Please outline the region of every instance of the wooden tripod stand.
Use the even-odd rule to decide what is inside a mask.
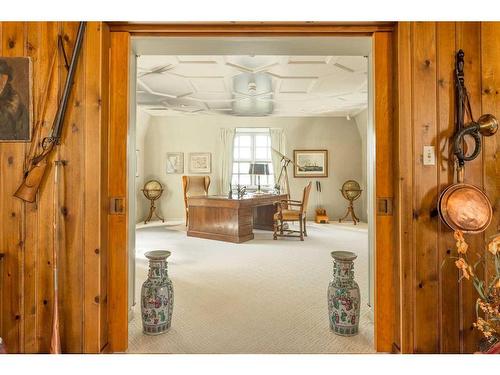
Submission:
[[[155,199],[150,199],[151,205],[150,204],[149,214],[147,218],[145,219],[144,224],[146,224],[152,219],[153,215],[163,222],[164,222],[164,219],[159,215],[157,211],[157,207],[155,205]]]
[[[295,164],[292,160],[273,148],[270,148],[281,157],[280,164],[281,162],[281,168],[279,176],[277,182],[276,186],[280,187],[281,181],[284,176],[285,182],[286,193],[290,198],[290,191],[288,175],[287,168],[290,163],[295,166]]]
[[[282,178],[284,175],[286,192],[289,196],[290,194],[289,181],[288,177],[287,168],[291,161],[291,160],[287,158],[284,156],[282,156],[281,163],[282,164],[280,173],[277,184],[279,187]]]
[[[344,220],[350,215],[355,226],[359,221],[360,221],[355,214],[353,205],[353,201],[349,201],[349,206],[348,206],[346,214],[341,218],[339,218],[339,223],[340,223]]]

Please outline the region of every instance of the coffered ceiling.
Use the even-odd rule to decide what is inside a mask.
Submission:
[[[212,56],[200,55],[179,56],[157,55],[144,55],[137,58],[137,104],[150,114],[158,116],[201,115],[272,116],[314,117],[319,116],[353,116],[367,107],[367,59],[362,56],[279,56],[257,55]]]

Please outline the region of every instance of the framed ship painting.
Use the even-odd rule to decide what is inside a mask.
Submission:
[[[211,153],[189,153],[189,172],[194,174],[201,173],[211,173]]]
[[[27,142],[31,141],[32,111],[31,64],[31,59],[27,57],[0,57],[0,142]]]
[[[315,178],[328,177],[328,150],[294,150],[294,177],[302,177]]]

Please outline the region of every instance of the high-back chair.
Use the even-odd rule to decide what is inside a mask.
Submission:
[[[312,182],[308,182],[310,183],[304,188],[303,193],[302,201],[292,200],[282,200],[275,203],[277,210],[274,216],[274,228],[273,239],[275,240],[279,237],[298,237],[302,242],[306,236],[307,238],[306,221],[308,203]],[[283,224],[290,221],[293,222],[298,220],[300,229],[299,231],[284,229]],[[300,233],[297,235],[291,234],[293,233]]]
[[[210,176],[182,176],[182,182],[184,199],[186,222],[185,220],[185,225],[188,225],[189,212],[187,203],[188,197],[195,196],[207,196],[210,184]]]

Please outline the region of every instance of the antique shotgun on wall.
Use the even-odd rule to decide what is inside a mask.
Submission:
[[[48,137],[44,138],[41,144],[42,151],[33,157],[29,162],[27,169],[24,173],[23,180],[21,184],[15,193],[14,196],[28,202],[35,202],[36,195],[45,174],[48,159],[54,149],[60,142],[64,120],[76,70],[77,62],[81,51],[86,24],[86,22],[80,22],[74,48],[68,70],[63,92],[54,121],[51,133]]]

